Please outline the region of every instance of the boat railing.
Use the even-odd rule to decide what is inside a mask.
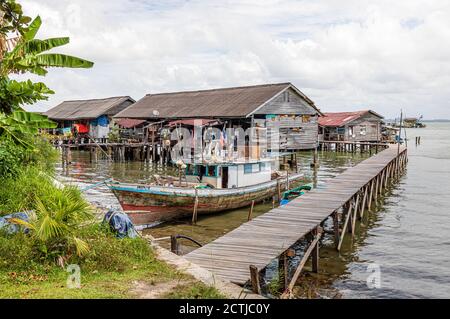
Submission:
[[[197,245],[197,246],[202,247],[203,245],[194,239],[190,237],[183,235],[178,234],[176,235],[171,235],[171,252],[177,254],[178,256],[180,252],[179,249],[179,239],[185,239],[190,241]]]

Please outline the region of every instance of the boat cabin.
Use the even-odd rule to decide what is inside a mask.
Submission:
[[[225,163],[217,163],[187,164],[186,171],[186,179],[188,182],[209,184],[215,188],[233,188],[249,186],[266,182],[269,182],[272,178],[272,165],[274,162],[272,159],[245,162]]]

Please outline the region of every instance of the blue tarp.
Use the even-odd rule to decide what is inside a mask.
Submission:
[[[91,120],[90,124],[94,125],[95,126],[101,126],[105,127],[108,126],[109,122],[109,120],[107,116],[106,115],[102,115],[94,120]]]
[[[128,216],[124,213],[117,211],[111,208],[106,214],[104,218],[103,223],[108,223],[112,230],[116,233],[116,237],[121,238],[129,237],[130,238],[137,238],[138,234],[135,229],[133,224]]]
[[[1,216],[0,217],[0,229],[4,230],[5,231],[9,234],[18,233],[22,228],[25,233],[28,233],[28,228],[24,228],[23,226],[9,222],[8,219],[13,218],[20,219],[28,222],[29,221],[28,216],[27,214],[23,212],[18,212],[20,213],[14,213],[9,215]]]

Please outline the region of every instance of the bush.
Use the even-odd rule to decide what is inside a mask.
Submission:
[[[21,149],[16,145],[12,142],[8,140],[0,140],[0,178],[12,178],[18,175],[23,165],[23,154]]]
[[[13,235],[8,235],[4,233],[0,232],[0,269],[5,270],[13,270],[15,271],[33,269],[40,262],[35,245],[31,238],[25,234],[21,233]]]
[[[77,263],[83,266],[87,271],[101,270],[112,271],[124,271],[133,267],[136,263],[149,262],[154,261],[154,255],[148,243],[143,239],[139,238],[131,239],[132,238],[117,239],[113,233],[109,229],[109,227],[99,224],[95,224],[83,230],[80,237],[87,242],[90,248],[88,252],[81,257],[74,256],[71,262]]]
[[[21,168],[15,177],[11,177],[0,180],[2,187],[0,194],[0,216],[16,212],[32,210],[36,209],[37,198],[49,198],[51,194],[56,188],[53,184],[51,179],[38,168],[34,167]]]

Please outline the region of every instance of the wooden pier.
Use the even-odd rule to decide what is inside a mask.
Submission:
[[[90,160],[92,162],[97,162],[98,160],[105,159],[118,162],[133,161],[141,161],[158,163],[163,164],[168,164],[170,161],[170,147],[166,147],[155,143],[151,144],[147,143],[83,143],[65,144],[57,145],[62,151],[62,163],[70,162],[71,154],[71,150],[75,149],[89,152]]]
[[[345,235],[354,236],[356,220],[361,219],[366,212],[370,210],[390,181],[398,178],[406,166],[407,160],[407,148],[390,145],[389,147],[338,176],[329,180],[324,188],[313,190],[283,206],[278,207],[244,224],[212,242],[184,256],[188,260],[209,270],[220,278],[243,286],[250,281],[255,292],[260,293],[261,289],[260,280],[266,266],[275,259],[279,258],[280,273],[284,271],[284,296],[288,296],[292,289],[309,257],[312,257],[312,270],[317,272],[319,265],[319,245],[325,222],[330,219],[333,230],[336,248],[340,250]],[[292,254],[292,246],[300,240],[307,240],[309,244],[292,278],[288,278],[287,256]]]

